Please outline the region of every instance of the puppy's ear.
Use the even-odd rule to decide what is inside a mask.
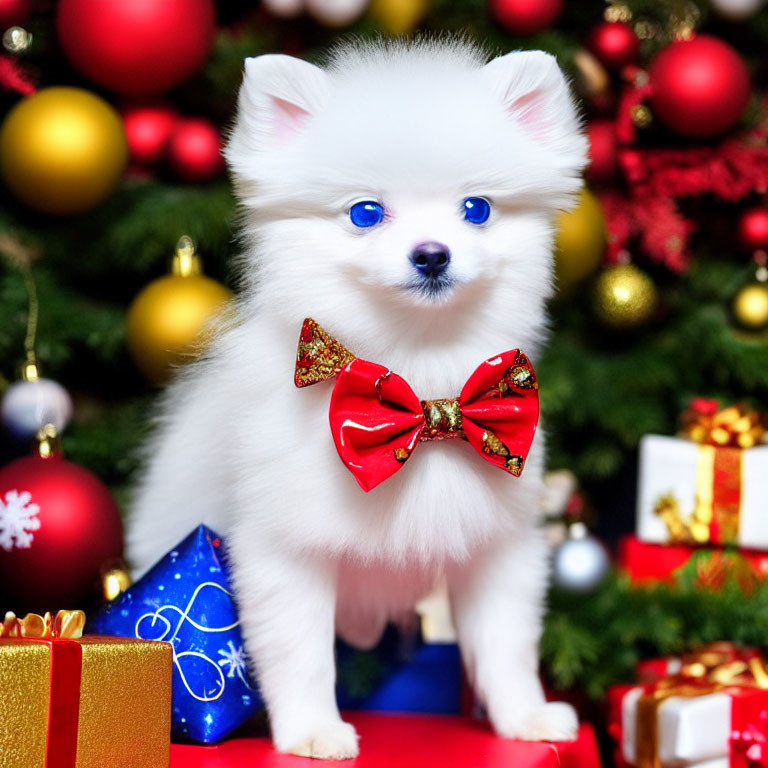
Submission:
[[[581,125],[568,84],[554,57],[541,51],[513,52],[494,59],[484,66],[482,74],[510,114],[521,127],[536,143],[553,152],[569,157],[569,161],[576,166],[575,171],[580,172],[586,160],[586,141],[582,134]]]
[[[305,61],[287,55],[270,54],[246,59],[244,78],[239,94],[237,118],[224,152],[238,183],[247,180],[254,174],[253,158],[256,153],[273,150],[288,145],[301,130],[306,121],[320,109],[327,95],[327,75],[323,70]]]

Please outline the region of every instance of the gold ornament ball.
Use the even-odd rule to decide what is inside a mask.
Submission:
[[[733,313],[736,320],[745,330],[758,331],[768,327],[768,283],[761,282],[747,285],[739,290],[733,300]]]
[[[598,200],[588,189],[583,188],[580,194],[578,205],[573,211],[559,214],[556,224],[555,253],[555,266],[558,288],[561,293],[566,292],[597,269],[601,263],[606,242],[605,225],[602,209]]]
[[[192,360],[204,350],[207,339],[203,331],[213,316],[218,313],[233,295],[228,289],[216,281],[201,274],[199,261],[195,260],[179,265],[177,252],[174,262],[174,273],[154,280],[139,293],[129,308],[126,321],[126,336],[129,348],[137,366],[148,379],[158,385],[168,381],[176,367]]]
[[[0,171],[7,185],[18,198],[31,207],[48,214],[65,215],[85,212],[104,200],[113,190],[122,174],[128,157],[127,144],[121,119],[115,110],[103,99],[85,90],[71,87],[50,87],[24,99],[11,110],[0,128]]]
[[[372,0],[370,11],[371,16],[378,25],[386,32],[392,35],[401,35],[409,33],[420,23],[426,14],[429,6],[429,0]]]
[[[652,315],[656,307],[658,299],[657,289],[650,277],[633,265],[619,265],[606,268],[598,278],[595,287],[595,314],[607,326],[617,329],[630,329],[646,322]]]

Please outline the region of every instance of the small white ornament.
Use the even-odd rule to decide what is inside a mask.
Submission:
[[[583,523],[577,522],[570,526],[567,539],[555,549],[552,568],[553,585],[567,591],[577,593],[585,593],[596,589],[606,576],[609,566],[609,558],[604,546],[591,534]]]
[[[10,551],[15,548],[24,549],[30,548],[34,539],[32,532],[40,529],[41,523],[37,516],[40,511],[39,505],[31,503],[31,493],[24,491],[10,490],[6,492],[4,501],[0,498],[0,547],[6,551]]]
[[[764,0],[710,0],[711,7],[722,17],[728,20],[736,22],[740,21],[744,21],[752,17],[759,11],[763,4]]]
[[[5,427],[18,439],[30,439],[35,436],[39,429],[47,424],[53,424],[59,434],[64,430],[72,415],[73,405],[69,394],[58,382],[45,378],[39,378],[32,380],[20,380],[10,386],[3,397],[0,409],[0,417]]]
[[[336,27],[347,26],[361,16],[368,4],[369,0],[305,0],[307,10],[319,21],[327,26]]]

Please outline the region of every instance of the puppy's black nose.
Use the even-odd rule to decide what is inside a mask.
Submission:
[[[442,274],[447,268],[451,258],[449,248],[444,244],[437,242],[426,242],[417,245],[410,255],[411,262],[419,273],[423,276],[429,278],[435,278]]]

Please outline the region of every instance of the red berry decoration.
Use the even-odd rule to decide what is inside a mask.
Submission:
[[[508,31],[516,35],[525,36],[532,35],[548,28],[557,20],[563,9],[563,0],[490,0],[490,12]]]
[[[224,170],[224,163],[221,153],[221,136],[216,127],[206,119],[198,118],[182,119],[169,137],[166,152],[167,160],[171,169],[178,178],[189,183],[200,183],[212,180]]]
[[[610,119],[597,119],[590,122],[587,127],[587,134],[589,142],[589,164],[586,170],[587,178],[595,182],[603,182],[611,180],[619,170],[618,149],[618,142],[615,125]]]
[[[39,455],[19,459],[0,469],[0,590],[15,602],[8,607],[17,612],[53,610],[76,607],[99,590],[99,571],[102,563],[122,555],[122,528],[117,506],[106,486],[87,470],[54,453],[46,458]]]
[[[588,40],[588,48],[607,69],[620,69],[636,61],[639,50],[639,40],[634,31],[629,25],[622,22],[602,22],[595,27]]]
[[[12,26],[26,24],[32,12],[33,8],[34,0],[0,0],[0,32]]]
[[[701,35],[690,40],[676,41],[663,49],[652,61],[649,70],[650,83],[652,88],[651,103],[655,116],[671,130],[683,136],[694,138],[711,138],[724,133],[735,126],[742,117],[750,96],[750,80],[746,66],[736,51],[729,45],[714,37]]]
[[[212,47],[215,29],[215,13],[214,0],[83,0],[59,0],[57,14],[58,37],[64,52],[75,67],[92,82],[123,95],[142,97],[164,93],[192,76],[205,62]]]
[[[138,165],[147,166],[156,164],[161,160],[167,143],[180,118],[177,112],[169,106],[161,105],[143,106],[129,108],[123,111],[123,122],[131,160]]]
[[[738,227],[739,239],[741,243],[746,249],[750,251],[762,249],[768,249],[768,209],[761,207],[756,207],[748,210],[743,213],[740,219]]]

